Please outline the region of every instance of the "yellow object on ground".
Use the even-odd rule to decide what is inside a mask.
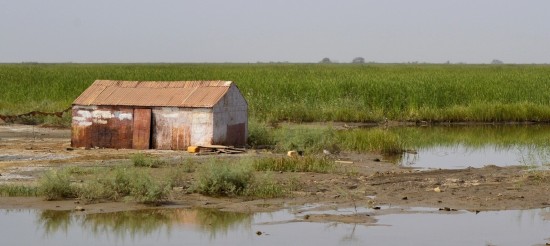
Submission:
[[[200,150],[200,146],[189,146],[187,149],[188,152],[191,153],[198,153]]]

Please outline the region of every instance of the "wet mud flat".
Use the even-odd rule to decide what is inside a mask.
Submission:
[[[275,211],[286,207],[314,203],[323,203],[338,207],[360,207],[371,208],[383,206],[426,207],[438,209],[477,211],[487,211],[517,209],[529,209],[550,207],[550,172],[542,170],[532,170],[524,166],[499,167],[492,165],[479,168],[469,168],[449,170],[417,170],[385,161],[383,156],[363,153],[341,153],[337,158],[346,159],[345,163],[338,163],[340,172],[321,173],[279,172],[271,174],[278,180],[294,179],[300,182],[299,188],[284,198],[266,199],[254,199],[237,197],[223,198],[210,197],[178,190],[171,191],[169,202],[161,206],[174,207],[195,207],[220,209],[225,211],[246,212]],[[105,166],[128,162],[129,156],[140,151],[120,149],[70,149],[70,131],[66,129],[55,129],[14,125],[2,125],[0,129],[0,183],[33,183],[47,170],[68,166]],[[73,210],[77,201],[44,201],[39,198],[11,197],[0,197],[0,208],[50,208],[58,210]],[[144,205],[120,202],[105,204],[81,204],[89,213],[114,211],[140,208]],[[170,151],[148,150],[145,153],[165,158],[212,158],[203,156],[198,157],[181,151]],[[215,158],[236,158],[272,156],[277,154],[249,149],[247,153],[240,155],[220,155]],[[190,174],[187,178],[192,179],[194,174]]]

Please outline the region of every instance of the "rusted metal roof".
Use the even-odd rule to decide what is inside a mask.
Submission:
[[[213,107],[228,91],[233,82],[229,81],[146,81],[126,81],[96,80],[93,84],[82,93],[73,103],[75,105],[86,105],[84,106],[97,105],[128,106],[156,106],[179,107]]]

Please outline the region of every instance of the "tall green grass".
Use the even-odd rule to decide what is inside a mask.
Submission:
[[[409,65],[361,64],[0,64],[0,114],[17,114],[35,110],[50,111],[60,111],[70,106],[72,101],[96,79],[129,80],[234,80],[248,101],[250,116],[263,121],[355,121],[360,122],[385,120],[472,121],[550,121],[550,65],[436,65],[414,64]]]
[[[255,160],[254,164],[254,168],[259,171],[270,171],[293,172],[308,172],[327,173],[334,170],[335,166],[333,160],[325,158],[318,158],[311,156],[304,156],[306,157],[294,158],[281,157],[279,158],[262,158]]]
[[[527,146],[544,146],[550,144],[550,127],[546,125],[480,125],[475,127],[469,126],[448,126],[426,127],[399,127],[387,129],[391,134],[399,136],[405,148],[418,148],[440,146],[455,146],[459,144],[469,147],[474,148],[482,147],[487,145],[504,148],[512,147],[520,145]]]
[[[275,150],[279,152],[285,152],[291,150],[301,150],[307,155],[317,155],[323,153],[323,150],[327,150],[332,153],[337,153],[342,150],[364,152],[374,152],[386,154],[393,154],[402,152],[405,147],[404,139],[394,132],[376,127],[364,129],[344,130],[337,130],[329,126],[288,125],[287,125],[285,125],[271,130],[271,142],[275,142]]]

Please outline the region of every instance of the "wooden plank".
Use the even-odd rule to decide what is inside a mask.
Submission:
[[[132,148],[135,149],[150,149],[151,125],[151,109],[139,109],[134,109],[133,127]]]

